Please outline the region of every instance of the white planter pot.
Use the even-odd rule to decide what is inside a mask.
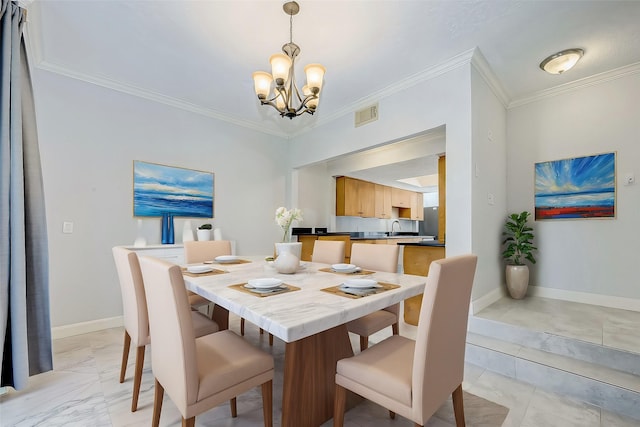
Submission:
[[[209,229],[198,229],[197,232],[197,237],[198,241],[207,241],[211,240],[211,230]]]
[[[529,270],[527,265],[506,265],[506,280],[508,292],[513,299],[521,299],[526,296],[529,279]]]

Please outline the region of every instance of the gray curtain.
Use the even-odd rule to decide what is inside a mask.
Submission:
[[[48,282],[48,249],[43,186],[37,135],[32,87],[22,30],[26,20],[26,11],[9,0],[1,0],[0,17],[0,334],[3,349],[0,360],[1,371],[0,386],[11,386],[17,390],[26,387],[29,376],[52,370],[52,361]]]

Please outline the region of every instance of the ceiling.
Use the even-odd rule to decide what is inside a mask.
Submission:
[[[640,1],[516,1],[485,0],[407,1],[379,0],[362,1],[299,0],[300,13],[293,18],[293,41],[302,47],[296,70],[300,87],[304,84],[302,68],[308,63],[319,62],[327,68],[318,111],[314,116],[305,115],[292,120],[282,118],[270,107],[260,106],[253,91],[252,72],[258,70],[270,71],[268,60],[289,38],[289,17],[282,10],[282,1],[219,0],[215,1],[23,0],[29,11],[27,38],[35,67],[90,82],[268,133],[285,137],[296,135],[374,102],[402,86],[402,82],[429,77],[429,70],[469,55],[475,48],[480,51],[498,81],[499,94],[506,106],[559,86],[640,62]],[[572,47],[584,48],[585,55],[575,68],[563,75],[549,75],[537,67],[547,55]]]

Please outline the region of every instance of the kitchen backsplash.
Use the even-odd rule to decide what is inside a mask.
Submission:
[[[413,220],[397,219],[360,218],[356,217],[338,216],[336,219],[336,229],[332,231],[340,232],[344,231],[349,232],[363,231],[382,232],[391,231],[393,221],[399,221],[400,225],[399,227],[397,223],[394,227],[393,231],[413,232],[418,232],[418,221]]]

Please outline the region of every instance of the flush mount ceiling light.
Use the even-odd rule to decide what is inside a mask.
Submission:
[[[554,54],[543,60],[540,64],[541,69],[551,74],[561,74],[570,69],[578,62],[585,52],[578,48],[572,48]]]
[[[319,64],[310,64],[304,67],[307,83],[302,89],[302,96],[296,84],[294,72],[295,60],[300,52],[299,46],[292,42],[292,19],[299,11],[299,5],[294,0],[283,4],[283,11],[290,16],[290,41],[281,47],[284,54],[280,53],[272,55],[270,59],[272,74],[262,71],[253,72],[254,88],[261,105],[270,105],[276,109],[282,117],[294,118],[304,113],[314,114],[318,104],[324,76],[326,68]],[[273,93],[270,89],[275,81]]]

